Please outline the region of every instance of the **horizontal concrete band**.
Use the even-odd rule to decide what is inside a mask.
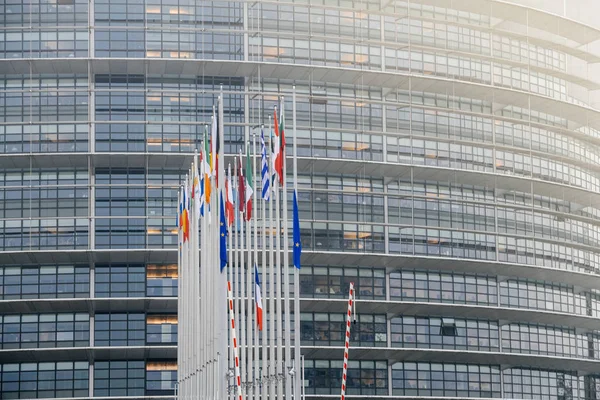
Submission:
[[[520,367],[555,369],[560,365],[559,369],[567,371],[577,371],[583,374],[600,372],[600,360],[596,360],[540,355],[513,353],[458,350],[395,348],[367,347],[354,347],[350,345],[350,360],[380,360],[392,363],[404,361],[419,362],[456,363],[494,365],[499,365],[503,368]],[[164,359],[175,359],[177,355],[177,346],[116,346],[112,347],[88,347],[0,350],[0,358],[12,362],[41,362],[46,361],[85,360],[91,362],[107,360]],[[302,354],[308,359],[342,359],[344,346],[302,346]]]
[[[0,350],[0,360],[4,360],[10,362],[33,362],[56,361],[68,361],[72,360],[94,362],[94,361],[115,360],[156,359],[177,359],[177,345],[162,346],[122,346],[100,347],[46,348],[18,349]]]

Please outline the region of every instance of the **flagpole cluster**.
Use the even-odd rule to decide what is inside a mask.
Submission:
[[[225,173],[223,103],[222,93],[204,132],[201,151],[196,153],[190,170],[179,190],[178,224],[179,316],[178,364],[178,399],[240,399],[263,400],[300,399],[301,389],[299,289],[299,276],[301,249],[297,196],[297,171],[295,143],[295,88],[292,102],[294,144],[292,216],[288,210],[285,109],[283,96],[275,108],[267,130],[261,125],[258,143],[256,133],[247,139],[238,153],[228,156],[229,165]],[[293,235],[288,236],[289,220],[293,223]],[[291,301],[296,312],[292,328]],[[292,252],[293,267],[289,264]],[[290,337],[294,328],[295,340]]]
[[[201,152],[196,151],[191,167],[180,188],[177,224],[178,228],[178,298],[178,394],[178,399],[221,398],[226,391],[225,372],[229,358],[227,354],[227,337],[235,337],[228,331],[227,318],[227,280],[224,270],[228,263],[227,250],[227,228],[224,222],[223,190],[224,186],[221,181],[225,175],[223,169],[222,100],[218,98],[218,109],[214,107],[210,125],[210,138],[205,125]]]

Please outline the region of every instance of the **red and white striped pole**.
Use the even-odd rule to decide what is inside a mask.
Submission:
[[[227,282],[228,288],[228,299],[230,315],[231,325],[231,334],[233,346],[235,362],[235,379],[237,388],[238,400],[243,400],[242,393],[240,372],[238,350],[238,346],[235,328],[235,315],[233,307],[233,301],[232,294],[231,285],[230,281]]]
[[[354,291],[354,287],[353,283],[350,283],[349,290],[349,295],[347,316],[347,320],[345,342],[344,356],[343,367],[342,382],[341,395],[341,400],[345,400],[345,396],[347,375],[348,358],[350,337],[351,319],[352,312]]]

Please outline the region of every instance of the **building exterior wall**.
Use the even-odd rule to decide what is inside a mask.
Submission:
[[[558,1],[394,1],[378,0],[210,2],[179,0],[9,0],[0,5],[0,381],[2,398],[171,398],[176,377],[177,304],[176,191],[200,142],[217,96],[223,90],[226,152],[233,155],[267,120],[280,95],[286,95],[286,109],[291,110],[291,87],[296,85],[298,110],[299,202],[304,254],[300,285],[302,351],[305,356],[306,396],[311,399],[333,397],[340,392],[345,296],[349,282],[356,283],[359,318],[353,329],[347,392],[348,397],[600,399],[600,108],[597,101],[600,30],[595,2]]]

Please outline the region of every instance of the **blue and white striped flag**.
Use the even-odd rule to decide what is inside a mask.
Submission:
[[[261,168],[262,190],[262,198],[268,201],[270,197],[270,184],[269,169],[267,157],[267,149],[265,144],[264,135],[264,129],[261,129],[261,138],[260,136],[261,144]]]

